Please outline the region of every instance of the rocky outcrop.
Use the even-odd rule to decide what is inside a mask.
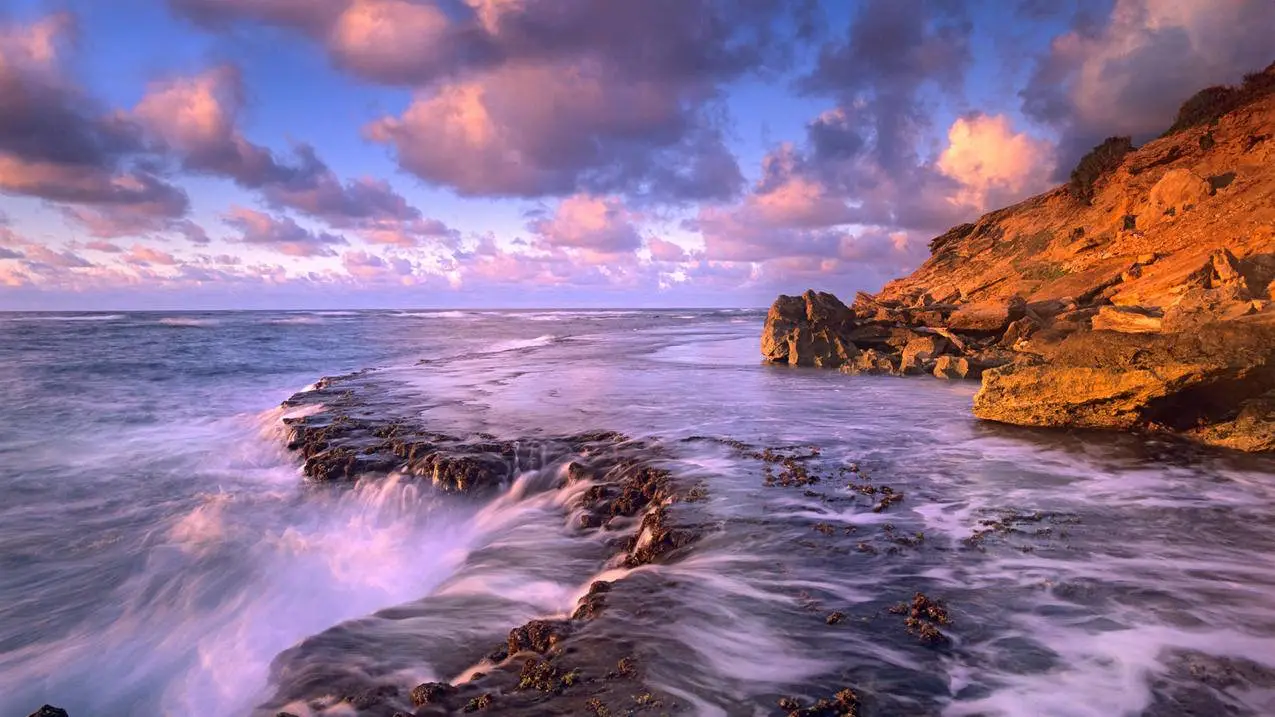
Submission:
[[[853,320],[851,310],[832,294],[809,291],[799,297],[781,296],[770,309],[767,319],[762,348],[763,353],[770,361],[785,361],[791,364],[832,368],[838,367],[857,357],[858,349],[847,335]]]
[[[1104,171],[1085,176],[1083,197],[1063,186],[955,228],[930,242],[931,257],[911,276],[891,282],[877,295],[858,294],[848,312],[829,294],[808,292],[802,297],[780,297],[768,316],[762,354],[793,365],[838,367],[849,374],[933,375],[945,379],[982,379],[974,410],[979,418],[1022,425],[1170,431],[1197,441],[1249,451],[1275,451],[1275,362],[1271,326],[1275,321],[1275,134],[1275,95],[1252,92],[1214,121],[1174,125],[1176,131],[1131,152],[1113,155]],[[1275,80],[1275,64],[1255,77]]]
[[[1018,364],[988,373],[974,403],[974,415],[985,419],[1032,426],[1134,429],[1161,428],[1189,435],[1203,441],[1251,450],[1275,450],[1268,425],[1265,437],[1251,433],[1249,424],[1260,421],[1264,410],[1269,417],[1269,406],[1259,398],[1275,390],[1275,326],[1250,322],[1218,322],[1186,335],[1134,335],[1111,331],[1080,332],[1069,336],[1053,349],[1048,360],[1037,364]]]

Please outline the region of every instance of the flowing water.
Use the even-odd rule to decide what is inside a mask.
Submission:
[[[926,379],[873,378],[760,365],[756,347],[763,315],[745,311],[533,312],[529,311],[0,315],[0,382],[6,393],[0,437],[0,715],[23,716],[47,701],[86,716],[274,714],[263,706],[321,690],[323,674],[374,674],[404,685],[462,677],[479,653],[531,618],[568,614],[594,579],[617,579],[645,586],[657,608],[617,618],[617,637],[641,646],[650,684],[706,715],[777,715],[780,696],[820,697],[850,686],[863,698],[865,715],[1275,715],[1275,462],[1124,436],[1052,433],[980,424],[968,415],[973,386]],[[601,546],[574,526],[573,492],[548,471],[527,471],[503,492],[485,500],[461,500],[402,476],[368,479],[353,487],[308,484],[285,447],[280,402],[319,378],[372,366],[395,389],[386,400],[449,433],[490,433],[507,439],[610,429],[662,444],[677,479],[705,485],[708,498],[686,507],[708,530],[682,560],[625,571],[599,561]],[[856,466],[860,472],[804,488],[766,485],[763,462],[697,436],[817,450],[821,466]],[[922,644],[889,609],[919,591],[946,602],[952,618],[942,645]],[[905,499],[878,512],[855,491],[856,479],[889,485]]]

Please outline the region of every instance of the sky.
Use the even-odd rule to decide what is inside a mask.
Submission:
[[[1056,185],[1087,149],[1111,134],[1145,141],[1168,127],[1179,103],[1204,86],[1232,83],[1275,60],[1275,4],[1268,0],[101,0],[5,0],[0,3],[0,310],[549,307],[766,307],[778,293],[873,291],[925,261],[929,240],[949,227]]]

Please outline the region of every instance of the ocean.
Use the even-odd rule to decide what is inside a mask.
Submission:
[[[328,689],[350,674],[401,685],[456,680],[528,620],[569,615],[595,580],[643,584],[650,610],[611,610],[606,628],[642,657],[645,684],[697,715],[775,715],[785,695],[814,699],[851,687],[868,715],[1275,715],[1275,461],[1129,435],[1038,431],[977,422],[968,412],[977,385],[924,378],[864,377],[762,364],[757,348],[764,311],[643,311],[430,311],[0,314],[0,679],[0,715],[21,717],[50,702],[75,716],[351,714]],[[287,442],[285,401],[327,376],[345,375],[373,367],[384,405],[440,432],[515,440],[611,430],[645,443],[678,481],[702,486],[706,497],[681,507],[701,536],[675,559],[626,569],[606,560],[599,532],[582,530],[560,465],[527,469],[489,496],[454,495],[410,475],[369,476],[354,484],[307,481]],[[918,639],[893,607],[920,592],[944,603],[951,619],[937,645]],[[738,446],[800,451],[820,482],[788,487],[768,479],[768,464]],[[900,496],[885,506],[855,483],[866,479]]]

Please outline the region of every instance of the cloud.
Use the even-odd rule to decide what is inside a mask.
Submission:
[[[679,244],[661,239],[657,237],[650,237],[647,241],[648,250],[653,261],[672,263],[679,263],[689,261],[691,257],[690,253]]]
[[[123,258],[126,263],[143,266],[159,265],[164,266],[175,266],[180,263],[173,255],[166,252],[139,244],[135,244]]]
[[[0,260],[19,259],[24,258],[24,254],[18,251],[8,249],[0,245]]]
[[[413,247],[428,239],[453,240],[456,232],[436,221],[427,219],[384,180],[362,178],[342,182],[310,145],[300,144],[293,147],[293,157],[285,161],[267,148],[249,141],[238,126],[245,106],[245,90],[240,71],[232,65],[221,65],[191,76],[173,77],[152,84],[132,115],[169,148],[178,154],[187,170],[228,177],[244,188],[259,190],[272,207],[292,209],[324,221],[334,227],[362,232],[377,242]],[[200,235],[186,232],[189,238],[201,244]]]
[[[659,201],[717,200],[734,196],[744,184],[738,166],[722,137],[720,92],[726,82],[783,66],[794,52],[793,34],[804,35],[812,25],[813,0],[652,0],[635,3],[600,3],[589,0],[457,0],[445,3],[402,0],[334,0],[305,6],[292,2],[169,0],[178,11],[210,27],[225,27],[244,20],[290,26],[323,46],[334,65],[371,82],[416,88],[416,99],[402,115],[379,118],[367,127],[367,136],[390,147],[403,168],[430,182],[452,188],[464,195],[533,197],[626,192]]]
[[[59,202],[109,206],[115,211],[178,217],[186,212],[189,202],[183,191],[165,182],[141,160],[146,151],[139,129],[125,117],[103,111],[70,82],[63,71],[65,49],[76,29],[73,15],[59,12],[27,25],[0,24],[0,192],[41,198]]]
[[[181,156],[183,164],[189,170],[227,176],[245,187],[258,188],[268,184],[286,182],[306,173],[307,167],[284,165],[266,148],[249,142],[238,130],[237,121],[244,104],[244,89],[239,71],[233,65],[222,65],[188,77],[175,77],[152,83],[131,114],[149,130]]]
[[[648,80],[626,80],[621,71],[595,60],[530,64],[506,65],[466,80],[423,91],[402,115],[375,120],[366,130],[372,140],[390,145],[403,168],[430,182],[451,187],[463,195],[536,197],[580,192],[646,194],[658,199],[705,200],[728,198],[737,192],[743,180],[734,158],[704,112],[709,88],[695,82],[665,84]]]
[[[642,245],[642,239],[634,223],[638,217],[628,210],[620,199],[613,197],[598,197],[586,195],[575,195],[561,201],[552,217],[533,221],[528,227],[539,237],[539,242],[548,247],[575,250],[583,250],[600,255],[610,255],[636,251]]]
[[[52,268],[67,269],[88,268],[96,265],[71,251],[58,251],[44,245],[32,243],[23,247],[27,264],[37,264]]]
[[[321,232],[313,232],[300,226],[292,218],[274,216],[246,208],[235,207],[225,219],[225,223],[242,233],[238,241],[245,244],[267,247],[289,256],[300,257],[314,257],[337,256],[332,247],[348,245],[347,240],[342,236]]]
[[[1171,124],[1181,103],[1203,87],[1237,82],[1244,74],[1264,67],[1272,61],[1272,37],[1275,32],[1275,5],[1267,0],[1230,0],[1208,3],[1173,0],[1117,0],[1105,23],[1094,24],[1083,18],[1068,32],[1053,39],[1049,51],[1039,60],[1022,95],[1024,112],[1035,119],[1055,126],[1062,134],[1060,172],[1069,171],[1078,157],[1103,138],[1112,135],[1132,135],[1140,141],[1165,130]]]
[[[94,251],[104,253],[118,254],[123,252],[122,248],[112,243],[104,241],[91,241],[84,245],[84,248],[90,251]]]
[[[372,282],[392,281],[405,284],[414,283],[415,267],[410,260],[400,257],[385,257],[362,251],[352,251],[342,254],[342,265],[349,275],[360,280]]]
[[[861,4],[844,36],[825,45],[820,52],[815,69],[799,81],[799,88],[811,94],[832,96],[838,100],[839,109],[811,128],[812,141],[821,158],[844,157],[864,150],[871,151],[876,162],[888,172],[901,172],[916,163],[916,133],[927,124],[927,114],[918,94],[923,85],[956,95],[963,87],[964,74],[971,61],[970,38],[973,29],[964,4],[940,0],[869,0]]]
[[[948,133],[948,145],[936,162],[940,171],[960,183],[961,187],[950,199],[955,203],[983,211],[1008,204],[1048,188],[1053,172],[1053,147],[1050,143],[1013,130],[1008,116],[976,114],[956,119]]]

